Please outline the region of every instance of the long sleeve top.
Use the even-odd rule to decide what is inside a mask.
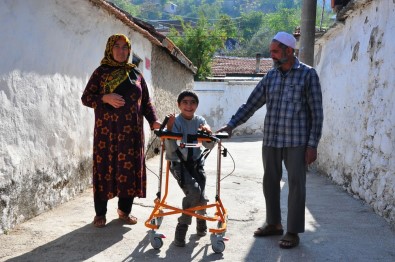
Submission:
[[[295,62],[292,68],[288,72],[284,73],[277,69],[272,69],[268,73],[257,85],[250,95],[246,103],[242,105],[228,123],[228,125],[234,128],[244,123],[260,108],[266,104],[267,110],[264,122],[263,146],[275,147],[278,148],[304,146],[315,148],[317,147],[321,136],[323,121],[323,113],[321,88],[318,75],[313,67],[303,64],[295,57]]]

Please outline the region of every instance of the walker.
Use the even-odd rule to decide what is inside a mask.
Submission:
[[[151,229],[148,233],[151,245],[154,249],[159,250],[163,245],[163,239],[166,236],[155,231],[160,227],[164,216],[183,213],[195,217],[209,221],[217,222],[217,228],[209,228],[209,229],[212,248],[215,253],[221,253],[225,250],[225,245],[224,241],[228,240],[225,236],[227,225],[227,212],[222,203],[220,196],[221,160],[221,154],[226,158],[227,150],[225,149],[221,152],[221,139],[228,138],[228,133],[221,133],[213,135],[210,135],[206,133],[197,133],[197,143],[179,144],[182,138],[182,134],[162,130],[167,121],[165,119],[160,129],[153,131],[160,139],[160,154],[159,177],[157,198],[154,201],[155,205],[151,214],[145,223],[145,226]],[[170,161],[167,161],[165,176],[164,193],[163,198],[161,194],[163,165],[165,145],[164,144],[165,139],[172,139],[177,140],[177,143],[184,147],[195,147],[200,146],[200,143],[204,141],[213,141],[217,142],[217,167],[215,203],[209,203],[206,205],[198,206],[184,210],[167,204],[166,200],[168,193],[168,188],[170,168]],[[203,216],[195,213],[194,211],[211,208],[215,208],[215,212],[214,216]]]

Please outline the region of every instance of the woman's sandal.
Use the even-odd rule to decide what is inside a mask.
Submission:
[[[105,227],[106,223],[106,217],[104,216],[95,216],[94,218],[93,225],[98,228],[102,228]]]
[[[131,215],[129,215],[125,213],[119,209],[117,209],[118,215],[119,215],[119,219],[120,219],[127,223],[128,224],[133,225],[137,223],[137,218]]]
[[[289,249],[298,246],[299,242],[299,238],[298,234],[295,234],[287,232],[281,239],[279,242],[279,243],[280,248]]]

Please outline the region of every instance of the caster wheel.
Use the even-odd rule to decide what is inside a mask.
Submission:
[[[220,240],[216,241],[218,242],[212,244],[212,248],[215,253],[222,253],[225,249],[225,245],[224,241]]]
[[[151,245],[154,249],[159,250],[163,245],[163,241],[162,239],[158,237],[154,237],[151,241]]]
[[[160,225],[162,224],[163,218],[164,217],[158,217],[157,220],[157,225],[161,226]]]

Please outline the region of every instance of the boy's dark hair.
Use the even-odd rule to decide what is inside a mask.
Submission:
[[[184,90],[186,91],[182,91],[178,96],[177,100],[178,104],[180,104],[183,98],[188,96],[192,97],[196,100],[197,104],[199,104],[199,100],[197,94],[195,92],[188,90]]]

